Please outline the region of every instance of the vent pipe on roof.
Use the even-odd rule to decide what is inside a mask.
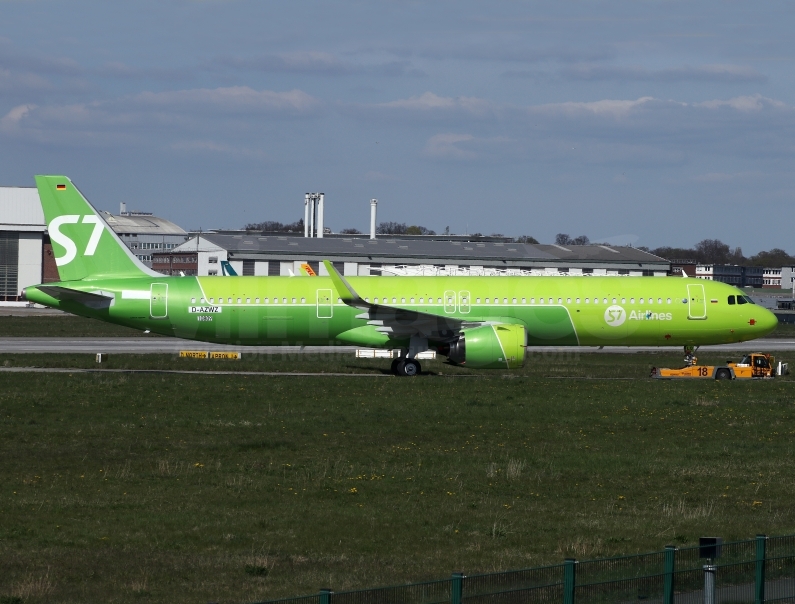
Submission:
[[[315,215],[315,196],[312,194],[310,194],[309,199],[309,238],[314,237]]]
[[[378,199],[371,199],[370,202],[370,239],[376,239],[376,217]]]
[[[323,238],[324,226],[324,193],[319,193],[318,209],[317,228],[317,238]]]
[[[304,224],[304,237],[306,238],[310,236],[309,225],[309,214],[310,198],[310,194],[306,192],[305,197],[305,201]]]
[[[120,215],[124,215],[127,213],[126,204],[125,202],[120,202]]]

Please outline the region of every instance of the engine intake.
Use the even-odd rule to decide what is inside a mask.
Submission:
[[[463,330],[460,336],[438,352],[447,356],[451,362],[473,368],[513,369],[523,367],[525,356],[526,330],[522,325],[508,324],[497,324],[477,327]]]

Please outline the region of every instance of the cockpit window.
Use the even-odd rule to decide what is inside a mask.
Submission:
[[[753,300],[748,296],[743,296],[743,297],[747,303],[751,304],[755,304]]]
[[[728,304],[730,305],[734,305],[735,303],[735,296],[733,295],[729,295],[728,298]]]
[[[737,298],[737,303],[742,305],[747,303],[745,296],[742,296],[738,295]]]

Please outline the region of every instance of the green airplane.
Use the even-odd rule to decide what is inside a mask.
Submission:
[[[768,334],[778,324],[775,315],[752,302],[741,290],[723,283],[685,278],[573,277],[343,277],[329,261],[324,261],[328,277],[165,276],[143,266],[66,176],[36,176],[36,181],[61,281],[25,288],[27,300],[75,314],[170,336],[215,343],[243,345],[352,345],[403,351],[391,366],[396,375],[411,376],[421,372],[417,354],[432,349],[454,363],[470,367],[512,369],[523,365],[527,346],[696,346],[742,342]]]

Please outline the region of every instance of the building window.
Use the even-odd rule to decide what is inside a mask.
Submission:
[[[208,263],[211,264],[217,264],[218,262],[218,257],[212,256],[211,255],[208,259]]]
[[[243,260],[242,275],[245,276],[255,276],[255,260]]]

